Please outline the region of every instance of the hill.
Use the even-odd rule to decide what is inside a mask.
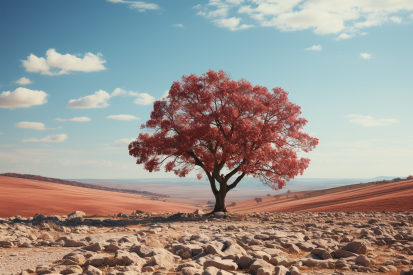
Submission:
[[[88,188],[51,182],[14,177],[4,176],[0,176],[0,196],[1,200],[0,215],[2,218],[18,215],[25,217],[33,216],[37,213],[41,213],[45,215],[65,215],[79,209],[89,215],[96,214],[107,215],[121,212],[129,214],[138,209],[150,213],[155,212],[160,213],[191,212],[195,211],[195,207],[184,203],[182,201],[165,198],[160,199],[155,197],[138,194],[108,191]]]
[[[262,202],[257,203],[254,199],[238,202],[233,206],[227,207],[228,211],[243,212],[335,212],[339,211],[348,212],[390,211],[413,211],[413,178],[411,175],[408,180],[400,181],[380,181],[362,184],[357,184],[327,189],[302,192],[294,192],[287,194],[264,197],[261,198]]]
[[[50,182],[80,187],[87,188],[102,190],[116,192],[120,192],[137,194],[153,196],[165,198],[168,198],[169,196],[161,194],[154,193],[146,191],[140,191],[129,189],[125,189],[113,188],[89,184],[76,181],[72,181],[54,178],[46,177],[35,175],[26,174],[10,173],[3,173],[5,174],[0,174],[0,176],[14,177],[18,178],[22,178],[41,181]]]

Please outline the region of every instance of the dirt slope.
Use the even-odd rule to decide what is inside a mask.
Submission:
[[[348,212],[387,211],[413,211],[413,180],[379,185],[372,185],[356,189],[340,188],[337,192],[322,194],[315,197],[303,197],[305,192],[291,193],[288,198],[286,194],[276,198],[274,196],[262,198],[262,202],[257,204],[254,200],[250,200],[238,202],[235,207],[228,207],[228,211],[243,212],[309,212],[339,211]],[[298,199],[293,197],[298,194]]]
[[[45,215],[65,215],[77,210],[82,211],[89,215],[96,214],[116,214],[120,212],[129,214],[133,211],[138,209],[148,212],[168,213],[183,212],[191,212],[195,211],[195,207],[184,203],[183,201],[166,199],[167,202],[152,200],[148,197],[143,197],[139,195],[98,190],[33,180],[0,176],[0,217],[8,217],[18,215],[25,217],[32,216],[37,213],[41,213]]]

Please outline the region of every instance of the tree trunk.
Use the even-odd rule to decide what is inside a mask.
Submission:
[[[225,199],[227,192],[225,190],[221,190],[215,195],[216,201],[216,202],[214,210],[211,212],[227,212],[225,203]]]

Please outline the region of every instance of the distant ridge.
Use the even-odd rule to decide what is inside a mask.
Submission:
[[[98,186],[96,185],[83,183],[75,181],[71,181],[53,178],[46,177],[35,175],[26,174],[10,173],[2,173],[4,174],[0,174],[0,176],[5,176],[12,177],[29,179],[34,180],[49,182],[80,187],[100,190],[116,192],[128,193],[144,195],[158,197],[166,198],[170,198],[170,196],[161,194],[154,193],[146,191],[142,191],[127,189],[122,189],[106,187]]]

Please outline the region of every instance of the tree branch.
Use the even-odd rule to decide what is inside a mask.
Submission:
[[[227,190],[230,191],[228,190],[234,189],[237,185],[242,179],[245,175],[245,173],[243,173],[239,176],[238,176],[236,180],[230,185],[229,185]]]

